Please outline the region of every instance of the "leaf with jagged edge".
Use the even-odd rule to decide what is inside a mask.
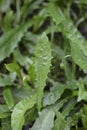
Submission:
[[[48,11],[50,14],[50,15],[55,23],[57,24],[59,28],[66,38],[70,41],[71,49],[71,53],[72,57],[76,64],[80,66],[83,70],[87,70],[87,61],[86,63],[87,57],[87,43],[85,39],[84,38],[77,29],[72,22],[72,20],[61,11],[61,9],[52,3],[51,2],[48,6]],[[55,16],[54,14],[55,12]]]
[[[16,105],[13,110],[11,117],[11,122],[12,130],[22,130],[22,127],[24,123],[24,115],[26,111],[34,106],[36,102],[36,95],[31,95],[31,96],[26,98],[22,100],[18,103]]]
[[[43,91],[46,84],[46,82],[47,76],[50,70],[52,56],[51,53],[51,45],[45,33],[43,33],[39,41],[39,42],[36,47],[35,54],[34,62],[33,64],[35,72],[35,79],[34,83],[35,81],[35,86],[37,94],[38,110],[42,109],[41,108],[41,104],[43,95]]]
[[[0,63],[2,61],[12,53],[17,46],[21,39],[24,35],[24,34],[27,30],[29,26],[30,27],[31,26],[31,22],[27,21],[29,22],[27,22],[24,24],[20,25],[20,26],[13,29],[9,31],[0,38]]]
[[[39,119],[38,117],[34,124],[32,128],[29,130],[52,130],[54,123],[54,118],[55,114],[53,110],[51,109],[44,109],[43,111],[39,113]]]

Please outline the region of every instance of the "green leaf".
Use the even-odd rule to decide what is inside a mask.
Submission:
[[[30,95],[34,94],[35,92],[35,90],[34,89],[30,89],[29,85],[28,87],[23,87],[25,86],[18,85],[18,87],[12,88],[12,93],[14,97],[17,101],[19,101],[25,98],[30,97]]]
[[[48,8],[47,8],[49,13],[51,16],[54,22],[56,22],[57,25],[61,23],[63,19],[63,14],[60,8],[59,8],[52,3],[50,1],[50,4],[48,4]]]
[[[61,96],[64,91],[67,87],[66,86],[56,82],[52,88],[51,87],[50,93],[46,94],[46,95],[43,100],[43,104],[46,105],[44,106],[54,104]]]
[[[73,110],[76,104],[76,98],[73,98],[68,101],[63,109],[63,113],[62,111],[63,116],[66,116],[64,117],[68,116],[71,111],[72,110]]]
[[[6,112],[4,113],[0,112],[0,118],[2,119],[10,116],[10,112]]]
[[[36,95],[32,95],[32,96],[26,98],[22,100],[17,104],[16,105],[14,108],[14,109],[11,116],[11,122],[12,130],[22,130],[22,127],[24,123],[24,115],[27,110],[33,107],[36,101],[35,102],[36,98]]]
[[[54,123],[54,118],[55,114],[53,110],[49,109],[44,109],[43,111],[39,113],[39,119],[38,117],[34,124],[32,128],[29,130],[52,130]]]
[[[21,53],[19,49],[20,48],[17,48],[15,49],[13,55],[14,53],[14,61],[18,62],[21,66],[27,65],[26,64],[26,59],[25,58]]]
[[[15,104],[14,98],[13,98],[11,90],[9,87],[6,87],[3,92],[3,96],[5,101],[6,101],[7,104],[9,109],[12,109]]]
[[[41,108],[41,102],[43,95],[43,91],[46,84],[46,82],[47,76],[50,70],[51,60],[52,59],[51,52],[51,47],[50,42],[49,42],[47,37],[45,33],[43,33],[39,41],[39,42],[36,47],[35,53],[35,57],[33,65],[35,69],[35,73],[36,77],[35,78],[35,87],[37,92],[38,106],[39,111]]]
[[[1,120],[2,130],[12,130],[11,127],[10,119],[11,121],[10,117],[6,117],[8,118],[5,118]]]
[[[66,103],[68,99],[66,98],[59,100],[55,103],[49,106],[47,106],[47,108],[51,108],[52,109],[56,112],[58,112],[60,108],[62,108],[65,103]]]
[[[0,112],[6,113],[4,112],[9,112],[9,110],[7,106],[8,105],[1,105],[0,103]]]
[[[29,72],[28,73],[30,78],[30,82],[33,84],[35,80],[36,75],[35,70],[35,68],[33,64],[29,67]]]
[[[36,108],[34,106],[33,108],[26,112],[25,117],[25,125],[29,124],[30,123],[32,122],[30,121],[35,121],[36,117],[37,119],[37,115]]]
[[[83,1],[84,0],[80,0],[80,3],[87,4],[87,0]]]
[[[9,0],[4,1],[6,0],[0,0],[0,11],[3,12],[7,11],[8,7],[9,8],[11,1]]]
[[[8,71],[12,73],[14,72],[18,73],[17,74],[20,78],[21,80],[22,78],[20,67],[17,63],[9,63],[11,64],[6,64],[5,66]]]
[[[13,12],[13,11],[9,9],[6,14],[6,15],[4,19],[4,31],[6,34],[7,31],[11,30],[11,24],[14,17]],[[5,31],[6,31],[6,32],[5,32]]]
[[[16,28],[9,31],[0,38],[0,61],[2,61],[3,60],[11,54],[17,46],[19,42],[20,40],[21,42],[21,38],[25,35],[24,34],[31,25],[31,24],[32,23],[28,22],[24,24],[23,24],[18,27],[16,27]]]
[[[64,35],[69,41],[71,46],[71,53],[72,57],[76,64],[78,64],[82,69],[87,70],[87,61],[86,63],[87,57],[87,43],[85,39],[84,38],[73,24],[71,20],[66,14],[66,13],[64,14],[59,7],[56,7],[56,5],[54,5],[51,3],[50,5],[49,3],[48,9],[48,13],[49,11],[52,18],[56,23],[59,27],[61,31]],[[53,14],[56,13],[56,15]],[[59,17],[60,19],[60,20],[58,19]],[[55,9],[57,8],[57,10]]]
[[[86,88],[85,88],[83,83],[81,82],[79,83],[78,84],[79,88],[78,95],[78,101],[85,100],[87,101],[87,93]]]
[[[87,105],[84,105],[83,109],[81,110],[82,120],[83,126],[86,130],[87,128]]]
[[[3,75],[0,74],[0,86],[3,87],[10,85],[12,85],[14,80],[15,80],[16,74],[14,73],[9,75],[5,75],[1,74]]]
[[[46,8],[43,8],[38,15],[34,16],[34,22],[35,20],[34,25],[34,31],[38,30],[44,23],[45,19],[47,18],[47,14],[45,13],[47,13]]]
[[[70,130],[70,129],[65,120],[64,119],[63,115],[62,114],[58,112],[57,114],[57,118],[55,122],[55,124],[53,130]]]
[[[6,118],[6,117],[10,116],[10,113],[8,108],[7,105],[0,105],[0,119]]]

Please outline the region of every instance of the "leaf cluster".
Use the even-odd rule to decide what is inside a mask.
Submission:
[[[86,37],[87,29],[87,0],[23,0],[0,0],[0,130],[87,130],[87,66],[87,35]]]

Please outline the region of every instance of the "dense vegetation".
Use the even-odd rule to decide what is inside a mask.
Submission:
[[[87,0],[0,0],[0,130],[87,130]]]

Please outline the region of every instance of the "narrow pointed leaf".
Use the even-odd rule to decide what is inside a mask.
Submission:
[[[24,35],[24,34],[27,30],[30,25],[30,24],[28,21],[26,24],[20,25],[20,26],[16,28],[11,30],[5,34],[0,38],[0,61],[2,61],[3,60],[11,54],[17,46],[19,42]]]
[[[4,88],[3,95],[4,99],[7,104],[9,109],[12,109],[15,103],[11,90],[9,87],[5,87],[7,88]]]

